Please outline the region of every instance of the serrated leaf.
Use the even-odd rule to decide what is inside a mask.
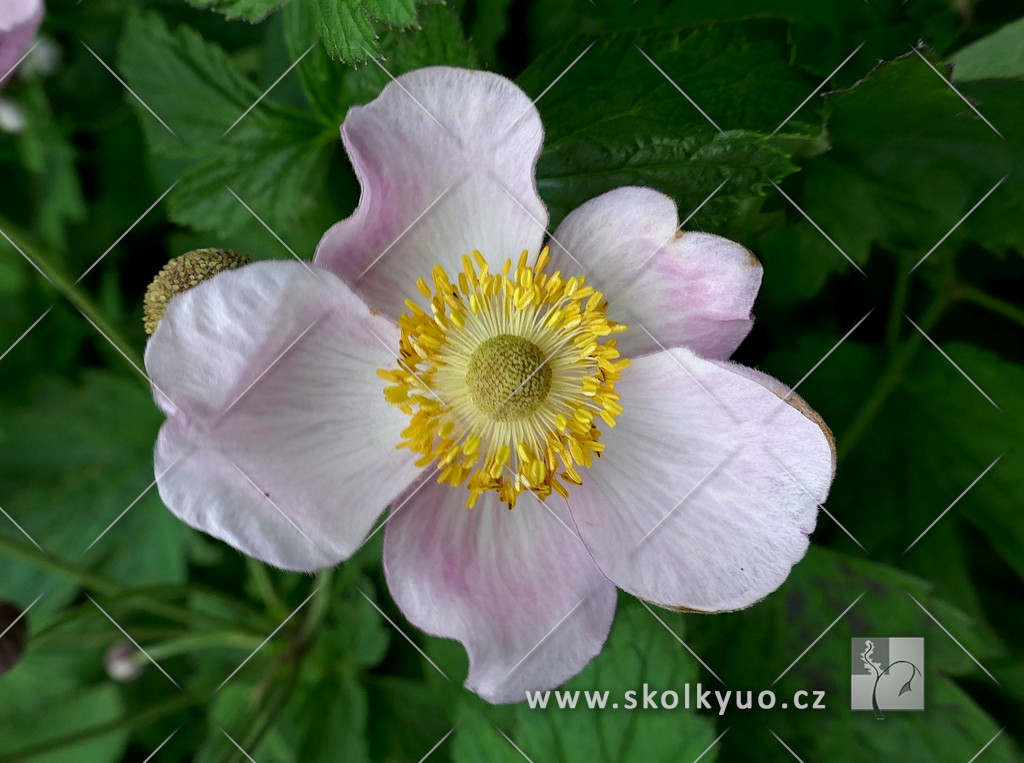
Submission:
[[[475,51],[464,35],[459,17],[450,7],[442,4],[430,4],[419,9],[419,22],[416,28],[383,30],[379,43],[387,68],[386,72],[376,65],[353,68],[340,66],[329,58],[326,48],[322,43],[304,57],[298,68],[303,89],[310,104],[327,121],[340,125],[349,107],[370,102],[395,77],[417,68],[441,65],[477,68],[478,62]],[[314,8],[295,1],[283,10],[286,43],[292,58],[298,58],[318,36]]]
[[[405,27],[416,23],[416,11],[415,0],[316,0],[316,19],[323,42],[331,56],[345,62],[362,61],[381,52],[374,21],[392,27]]]
[[[412,25],[416,20],[416,13],[415,0],[363,0],[362,4],[373,20],[396,26]]]
[[[300,219],[312,221],[309,212],[325,194],[317,192],[323,185],[325,147],[336,138],[335,130],[303,113],[274,104],[268,97],[252,108],[262,93],[242,74],[231,58],[219,47],[185,26],[171,32],[159,17],[151,14],[132,14],[121,42],[121,65],[126,79],[141,100],[175,131],[175,137],[139,103],[132,99],[152,153],[175,161],[180,171],[175,186],[166,199],[170,218],[185,226],[226,238],[246,225],[258,225],[253,212],[275,231],[287,232],[293,248],[297,247],[295,224]],[[302,229],[303,243],[311,246],[316,237]]]
[[[797,170],[786,154],[774,147],[765,135],[737,130],[723,133],[704,131],[679,138],[638,136],[630,145],[616,127],[605,134],[568,138],[545,150],[538,168],[538,189],[554,210],[564,213],[583,201],[620,186],[641,185],[654,187],[678,199],[684,217],[724,182],[726,186],[705,207],[693,227],[709,224],[741,210],[744,203],[759,196],[769,177],[779,179]]]
[[[784,106],[790,99],[797,105],[805,96],[804,87],[788,66],[788,54],[781,24],[732,25],[660,35],[623,35],[600,40],[588,50],[582,37],[539,58],[518,80],[528,93],[537,97],[546,132],[545,146],[538,165],[538,186],[551,211],[553,225],[570,210],[591,197],[625,184],[649,185],[676,198],[684,217],[701,205],[724,180],[726,184],[699,212],[689,227],[704,228],[719,226],[758,202],[771,178],[777,180],[796,170],[789,157],[794,145],[813,141],[820,133],[820,122],[800,120],[787,125],[788,142],[768,136],[794,108]],[[547,93],[545,89],[586,49],[585,53]]]
[[[136,111],[150,148],[161,155],[175,158],[192,157],[198,146],[213,144],[224,132],[261,94],[220,47],[207,41],[187,25],[171,30],[159,15],[131,11],[125,23],[119,50],[119,69],[132,89],[148,109],[129,96],[129,102]]]
[[[260,22],[290,0],[186,0],[194,7],[211,10],[221,14],[230,19],[239,19],[251,22]]]
[[[834,77],[833,86],[855,82],[858,72],[878,61],[890,59],[906,51],[908,40],[924,38],[936,45],[952,43],[960,35],[960,19],[947,0],[924,0],[905,4],[897,0],[879,0],[873,3],[816,3],[803,0],[719,0],[713,3],[679,2],[675,0],[609,0],[581,5],[568,4],[561,0],[539,0],[531,5],[533,42],[544,47],[555,47],[582,29],[592,35],[618,34],[625,30],[675,30],[768,18],[784,22],[793,48],[792,63],[813,73],[816,83]],[[833,71],[862,42],[863,47],[850,63],[838,72]]]
[[[396,76],[422,67],[442,65],[477,68],[479,64],[475,49],[465,37],[459,16],[448,6],[437,4],[423,7],[420,12],[420,29],[386,32],[381,39],[382,50],[387,59],[387,72],[374,65],[362,67],[347,74],[344,88],[348,105],[370,102],[391,80],[391,76]]]
[[[1024,160],[1020,150],[1001,138],[972,111],[942,77],[915,52],[898,60],[883,64],[852,89],[829,95],[829,131],[834,150],[807,163],[803,193],[796,201],[856,263],[864,263],[873,244],[880,244],[890,251],[915,253],[919,257],[936,245],[979,200],[1008,172],[1011,177],[990,204],[986,202],[943,242],[944,250],[951,250],[971,236],[999,247],[1015,240],[1016,226],[1006,224],[1024,212],[1016,169]],[[1008,100],[1004,127],[1015,127],[1013,100]],[[941,260],[941,251],[930,257],[929,268]],[[945,67],[933,57],[930,62],[940,73]],[[821,251],[832,247],[823,237],[818,244]]]
[[[287,231],[293,221],[305,213],[317,200],[310,190],[322,183],[324,166],[322,156],[328,142],[321,126],[304,119],[283,115],[252,115],[225,144],[191,166],[179,176],[178,184],[168,197],[168,213],[172,220],[194,229],[227,236],[253,221],[253,215],[227,189],[233,191],[275,230]]]

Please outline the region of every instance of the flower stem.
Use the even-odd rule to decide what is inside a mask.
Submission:
[[[117,327],[110,323],[99,308],[85,292],[79,289],[61,269],[51,262],[51,258],[38,246],[33,243],[28,235],[12,222],[0,216],[0,237],[4,238],[17,249],[52,286],[89,320],[138,368],[142,368],[142,358],[130,342],[125,338]]]
[[[160,719],[182,711],[201,703],[204,699],[182,694],[174,694],[171,699],[150,706],[136,713],[105,723],[78,730],[40,742],[18,750],[11,751],[6,759],[11,760],[24,760],[67,747],[123,729],[127,730],[139,726],[149,725]]]
[[[958,296],[1020,325],[1024,327],[1024,310],[1016,305],[991,295],[969,284],[959,284],[958,289]]]
[[[214,623],[223,628],[225,623],[237,626],[237,622],[225,617],[197,610],[187,609],[166,603],[153,595],[155,591],[168,592],[161,588],[125,590],[111,580],[74,566],[34,547],[17,542],[6,536],[0,534],[0,553],[12,558],[18,559],[72,581],[96,594],[119,604],[131,603],[140,609],[161,617],[188,625],[204,620]],[[250,614],[250,621],[254,627],[264,628],[264,621],[252,622]],[[75,614],[65,614],[66,619],[74,619]],[[82,605],[83,610],[92,606],[87,603]],[[174,592],[183,592],[190,589],[180,588]],[[204,591],[193,591],[193,593],[208,593]]]
[[[102,595],[113,595],[119,593],[119,587],[114,583],[102,577],[73,566],[32,546],[20,543],[4,535],[0,535],[0,553],[29,563],[38,568],[52,572],[62,577],[70,579],[82,586]]]
[[[254,695],[259,691],[256,707],[246,715],[249,725],[249,732],[238,742],[243,749],[254,754],[266,733],[270,730],[291,696],[298,681],[299,665],[288,661],[277,665],[266,677],[268,685],[265,691],[254,690]],[[217,757],[217,763],[237,763],[245,759],[234,745],[224,744],[222,753]]]
[[[109,629],[98,631],[87,631],[59,632],[47,626],[44,633],[33,635],[33,646],[40,646],[44,644],[54,647],[74,647],[79,648],[108,646],[112,643],[113,635]],[[145,643],[162,639],[170,639],[178,637],[185,631],[174,628],[157,628],[132,626],[132,637],[141,642]]]
[[[327,569],[318,573],[315,581],[317,588],[299,632],[300,637],[303,641],[310,637],[323,620],[331,600],[333,575],[333,569]]]
[[[246,565],[253,580],[259,595],[267,609],[273,613],[287,614],[287,608],[275,589],[266,567],[263,563],[249,557],[245,557]]]
[[[899,333],[903,323],[903,314],[908,292],[909,280],[910,259],[905,255],[900,258],[899,271],[894,286],[894,291],[885,334],[886,347],[891,351],[896,347],[899,337]]]
[[[924,341],[924,336],[918,331],[914,331],[903,342],[892,356],[888,365],[857,415],[844,433],[837,439],[838,461],[842,461],[856,445],[872,424],[890,396],[898,387],[906,370],[915,357]],[[949,297],[941,290],[918,322],[922,330],[927,332],[939,319],[949,303]]]
[[[152,659],[158,661],[164,658],[193,653],[198,649],[223,647],[243,649],[247,651],[254,651],[261,645],[262,639],[256,636],[244,633],[234,632],[218,632],[216,633],[191,634],[152,645],[147,647],[147,652]]]
[[[254,724],[243,745],[243,749],[255,751],[267,733],[272,729],[291,698],[298,681],[300,670],[298,662],[286,669],[284,681],[276,693],[272,695],[258,721]]]

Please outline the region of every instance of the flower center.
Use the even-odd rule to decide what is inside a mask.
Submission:
[[[466,376],[466,383],[473,401],[481,412],[495,421],[506,422],[524,418],[535,411],[544,401],[551,388],[552,371],[539,347],[529,340],[510,334],[504,334],[485,340],[470,356]]]
[[[433,268],[433,288],[422,278],[416,287],[429,302],[428,310],[411,300],[405,300],[409,312],[399,318],[401,338],[397,368],[377,371],[386,382],[385,398],[411,417],[398,446],[421,454],[416,464],[422,468],[436,462],[439,483],[468,487],[467,507],[472,507],[485,490],[495,490],[510,509],[525,489],[545,500],[553,491],[566,498],[569,484],[582,484],[578,466],[589,467],[604,449],[597,421],[613,426],[622,409],[613,386],[630,361],[621,359],[611,336],[627,328],[608,319],[603,294],[586,285],[584,277],[564,278],[560,272],[544,273],[549,251],[543,249],[534,266],[526,265],[528,254],[524,250],[513,273],[510,259],[499,273],[491,273],[486,259],[478,252],[462,258],[463,269],[454,282],[439,264]]]

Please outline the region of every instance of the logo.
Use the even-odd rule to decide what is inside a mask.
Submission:
[[[851,641],[851,710],[872,710],[879,721],[885,718],[883,711],[920,711],[924,709],[924,639],[919,637],[884,638],[853,637]]]

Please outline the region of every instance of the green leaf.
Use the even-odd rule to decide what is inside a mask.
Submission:
[[[374,21],[393,27],[406,27],[415,24],[417,19],[415,0],[316,0],[316,18],[323,42],[331,56],[342,61],[362,61],[379,54],[380,50]]]
[[[898,383],[865,435],[839,469],[829,508],[874,556],[900,563],[914,573],[939,582],[962,609],[977,613],[963,559],[964,521],[977,526],[1008,565],[1024,579],[1024,526],[1020,521],[1020,506],[1024,504],[1024,427],[1024,368],[989,351],[961,343],[942,344],[943,350],[997,403],[999,411],[937,350],[923,341],[915,360]],[[848,341],[811,376],[800,390],[809,400],[822,403],[819,410],[837,433],[840,447],[862,399],[831,394],[840,384],[869,394],[884,370],[886,357],[880,350]],[[766,370],[783,375],[802,373],[824,355],[838,337],[809,342],[773,356]],[[999,457],[998,461],[910,551],[906,548]],[[877,475],[902,475],[883,490],[876,489]],[[872,512],[863,512],[865,504],[874,507]],[[884,524],[877,521],[879,515],[888,517]]]
[[[168,197],[168,216],[180,224],[226,237],[253,221],[253,213],[232,195],[231,190],[275,231],[287,232],[295,221],[311,211],[317,199],[311,191],[323,186],[325,165],[322,157],[329,142],[320,125],[304,118],[285,114],[268,115],[252,113],[232,134],[231,138],[181,174],[176,187]]]
[[[222,14],[229,19],[239,19],[251,22],[260,22],[290,0],[186,0],[192,5],[198,8],[212,10]]]
[[[318,634],[319,650],[314,661],[324,674],[339,668],[352,669],[370,668],[380,663],[388,649],[391,633],[388,626],[371,603],[364,598],[357,589],[351,588],[340,595],[340,599],[332,609],[329,625],[322,628]],[[373,586],[361,576],[356,584],[369,595],[373,595]]]
[[[452,756],[454,763],[467,763],[484,760],[495,763],[517,763],[525,759],[489,720],[481,710],[463,710],[459,717],[459,724],[452,740]],[[529,759],[535,759],[532,753]]]
[[[180,582],[185,579],[189,530],[163,507],[153,483],[152,451],[161,417],[143,380],[127,379],[108,372],[95,371],[84,374],[81,385],[44,377],[36,382],[34,394],[27,406],[5,405],[0,426],[0,480],[8,489],[4,509],[51,555],[93,569],[114,581],[129,586]],[[52,611],[73,594],[74,586],[25,563],[3,559],[5,591],[19,594],[28,603],[44,590],[50,591],[38,604],[39,611]],[[28,541],[7,521],[0,525],[1,533],[23,542]],[[83,557],[89,544],[112,524],[110,531]],[[139,546],[125,539],[144,539],[145,553],[139,554]]]
[[[520,85],[538,101],[546,132],[545,146],[538,165],[538,186],[552,213],[552,226],[573,207],[596,195],[625,184],[649,185],[676,198],[683,218],[698,207],[724,180],[727,184],[699,211],[690,228],[720,227],[743,212],[758,206],[770,179],[778,180],[796,170],[789,157],[795,146],[811,144],[820,134],[820,122],[797,120],[786,125],[786,137],[769,135],[806,96],[804,86],[791,70],[781,24],[734,24],[676,34],[614,37],[600,40],[547,92],[543,92],[586,46],[581,38],[536,60],[520,78]],[[688,95],[725,132],[720,132],[687,100]],[[672,83],[655,68],[645,55],[666,72]]]
[[[951,60],[954,65],[953,78],[958,81],[966,81],[993,78],[1005,78],[1024,77],[1024,17],[1004,26],[991,34],[964,47],[951,56]]]
[[[1024,120],[1020,119],[1020,104],[1024,99],[1024,78],[1012,79],[982,79],[957,84],[964,95],[976,103],[979,110],[1001,133],[1005,139],[994,153],[996,156],[989,167],[984,167],[987,180],[997,174],[999,179],[1006,178],[1002,184],[970,217],[966,223],[970,236],[994,251],[1014,250],[1020,252],[1024,247],[1017,222],[1024,213]],[[996,137],[990,134],[989,142]]]
[[[443,4],[426,5],[420,9],[420,28],[416,30],[386,33],[382,38],[382,45],[387,56],[389,71],[396,76],[422,67],[442,65],[475,68],[479,65],[475,49],[464,34],[459,16],[451,7]],[[367,71],[380,72],[379,67],[367,67]]]
[[[28,622],[25,616],[26,612],[19,607],[5,600],[0,600],[0,633],[4,633],[4,638],[0,640],[0,676],[7,673],[15,667],[23,656],[27,645]]]
[[[224,685],[222,690],[216,692],[206,708],[206,715],[210,724],[226,731],[236,740],[252,727],[252,719],[256,714],[261,701],[268,691],[273,691],[273,686],[256,689],[240,677]],[[226,758],[236,749],[224,733],[208,734],[193,756],[196,763],[212,763]]]
[[[368,703],[365,689],[352,671],[343,671],[337,676],[323,681],[318,685],[303,692],[303,701],[295,703],[296,725],[303,735],[297,751],[297,760],[327,763],[340,760],[370,760],[366,736],[366,729],[368,717]],[[318,719],[316,723],[307,722],[312,716]]]
[[[478,3],[476,7],[476,13],[471,25],[466,29],[468,34],[488,68],[496,67],[499,57],[498,45],[509,32],[509,9],[512,4],[512,0],[493,0],[493,2]]]
[[[731,760],[763,759],[764,749],[774,747],[765,726],[772,730],[804,760],[897,760],[901,758],[970,760],[1000,728],[950,676],[978,672],[964,648],[984,663],[1001,650],[984,628],[934,596],[926,583],[891,567],[845,556],[813,546],[805,559],[797,564],[785,586],[762,603],[741,612],[699,619],[689,631],[691,646],[711,665],[721,669],[730,689],[760,691],[771,686],[779,700],[773,710],[726,713],[723,721],[732,729],[721,741],[722,757]],[[924,712],[887,712],[885,722],[876,721],[871,712],[853,712],[850,708],[851,637],[924,637],[926,659],[923,668]],[[820,691],[824,709],[797,711],[792,704],[797,691]],[[998,762],[1014,760],[1012,743],[1005,735],[992,743],[985,754]],[[909,595],[917,600],[962,643],[962,648],[940,629]],[[840,620],[835,620],[863,593],[863,597]],[[780,746],[778,760],[791,760]]]
[[[322,44],[310,52],[298,67],[304,90],[311,105],[329,122],[340,125],[351,106],[370,102],[395,77],[418,68],[443,65],[477,68],[478,60],[473,46],[466,40],[459,17],[450,7],[442,4],[433,4],[421,7],[418,28],[383,31],[379,45],[386,62],[387,71],[373,63],[354,69],[343,67],[331,61]],[[291,3],[284,11],[286,40],[292,57],[296,58],[308,48],[311,40],[316,39],[313,15],[303,3]]]
[[[559,46],[569,37],[581,33],[591,36],[654,30],[669,32],[738,21],[769,18],[786,23],[788,40],[792,43],[792,62],[815,75],[807,94],[863,42],[862,50],[838,74],[836,84],[852,83],[860,71],[878,61],[892,58],[906,52],[909,40],[926,39],[942,49],[960,35],[960,17],[946,0],[924,0],[906,4],[898,0],[875,0],[871,3],[816,3],[803,0],[720,0],[714,3],[686,3],[675,0],[609,0],[581,5],[566,4],[560,0],[540,0],[532,4],[531,17],[534,43],[546,48]]]
[[[369,726],[371,750],[370,760],[420,760],[452,727],[442,710],[447,708],[447,704],[426,684],[406,678],[390,675],[374,675],[368,678],[366,685],[370,700]],[[395,728],[402,728],[402,734],[394,734]]]
[[[803,209],[855,262],[864,263],[873,244],[879,244],[891,251],[921,255],[933,248],[988,191],[1022,161],[1011,145],[994,133],[926,62],[914,52],[899,60],[882,65],[853,89],[829,96],[829,134],[834,149],[807,164],[802,192],[797,199]],[[994,246],[1013,240],[1012,216],[1024,213],[1024,195],[1010,187],[1021,180],[1013,179],[997,192],[1003,220],[972,214],[942,245],[948,251],[972,236]],[[832,247],[822,236],[816,245],[823,253]],[[932,255],[928,267],[941,259]],[[985,213],[986,201],[977,212]],[[942,63],[932,63],[941,72]]]
[[[62,250],[67,246],[66,226],[83,218],[85,214],[85,204],[77,171],[75,166],[76,152],[54,114],[41,83],[35,82],[23,92],[22,104],[28,127],[17,136],[18,149],[24,164],[32,176],[32,184],[28,190],[33,197],[36,211],[35,225],[42,239],[53,249]]]
[[[123,702],[116,688],[110,683],[95,684],[89,674],[101,665],[102,655],[95,651],[78,648],[73,651],[41,648],[29,650],[17,669],[0,678],[0,758],[24,760],[29,758],[7,758],[9,753],[67,735],[117,720],[124,712]],[[49,763],[113,763],[122,759],[128,739],[127,730],[115,728],[108,733],[61,747],[41,756],[32,756],[31,760]]]
[[[949,343],[942,348],[1002,410],[998,410],[933,347],[924,348],[920,362],[912,368],[898,397],[894,398],[888,412],[902,420],[884,420],[887,425],[907,427],[911,437],[927,438],[932,447],[908,455],[909,466],[924,482],[918,488],[923,495],[937,494],[929,506],[934,517],[965,489],[998,457],[1002,458],[955,506],[952,525],[961,517],[977,527],[1009,566],[1024,580],[1024,525],[1020,521],[1020,509],[1024,502],[1024,366],[1001,359],[995,353],[963,343]]]
[[[274,104],[268,97],[248,112],[261,94],[224,51],[185,26],[173,32],[155,15],[132,14],[121,42],[121,66],[127,81],[142,100],[176,133],[176,138],[133,98],[132,102],[154,155],[176,161],[177,183],[167,199],[169,217],[180,224],[226,238],[244,227],[261,224],[254,217],[258,215],[273,231],[281,231],[294,250],[310,250],[320,232],[320,217],[312,213],[324,196],[325,148],[337,138],[333,129],[306,114]]]
[[[289,2],[282,11],[284,43],[291,60],[302,59],[296,69],[300,84],[307,101],[313,110],[327,121],[340,125],[351,103],[344,97],[343,88],[349,69],[340,66],[330,58],[325,46],[321,43],[315,4],[308,2]]]
[[[128,102],[135,108],[150,148],[161,155],[177,158],[193,157],[196,147],[215,143],[225,131],[262,93],[244,76],[231,58],[218,46],[203,39],[197,32],[184,25],[173,31],[157,14],[131,11],[126,20],[119,50],[119,69],[132,89],[147,106],[166,123],[166,127],[134,98]]]
[[[466,707],[455,738],[455,760],[459,763],[474,760],[516,760],[519,754],[496,730],[501,727],[530,759],[574,761],[593,763],[627,760],[692,760],[702,754],[715,737],[714,722],[682,707],[686,683],[696,683],[699,665],[645,608],[624,596],[609,638],[601,654],[577,677],[559,689],[550,691],[547,709],[531,709],[525,702],[518,705],[511,725],[490,709]],[[655,701],[668,703],[672,700],[663,692],[675,692],[680,705],[674,709],[644,707],[644,689],[657,692]],[[679,634],[683,632],[680,615],[659,610],[659,616]],[[556,691],[566,692],[578,701],[574,709],[558,707]],[[587,707],[587,692],[593,697],[605,697],[605,709]],[[715,760],[713,750],[704,759]]]

